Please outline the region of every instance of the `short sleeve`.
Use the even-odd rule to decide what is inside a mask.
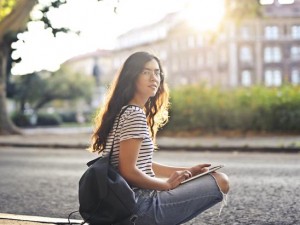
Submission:
[[[141,109],[129,109],[128,111],[126,110],[124,114],[123,114],[121,118],[120,135],[120,141],[122,141],[130,139],[144,139],[149,136],[149,133],[145,115]]]

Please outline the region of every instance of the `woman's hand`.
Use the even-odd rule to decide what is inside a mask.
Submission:
[[[203,173],[209,170],[208,166],[209,167],[212,165],[210,164],[200,164],[195,166],[194,166],[189,169],[192,175],[193,176]]]
[[[191,177],[192,177],[192,173],[188,170],[184,170],[182,171],[177,171],[173,172],[166,182],[166,190],[171,190],[175,188],[180,185],[181,182]]]
[[[181,182],[191,177],[205,172],[208,171],[211,164],[200,164],[198,165],[197,165],[185,170],[177,171],[173,172],[166,182],[165,190],[171,190],[175,188],[180,185]]]

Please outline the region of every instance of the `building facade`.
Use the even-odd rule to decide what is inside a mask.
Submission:
[[[112,79],[126,58],[132,53],[138,51],[148,51],[156,55],[161,59],[166,75],[166,79],[171,87],[189,84],[202,83],[211,86],[218,86],[224,88],[229,88],[243,86],[247,87],[253,85],[280,86],[286,83],[290,83],[294,85],[300,85],[300,0],[261,0],[262,8],[262,17],[247,20],[238,25],[233,22],[228,21],[218,34],[200,32],[191,27],[180,12],[170,14],[160,21],[156,23],[129,31],[118,38],[118,46],[109,53],[98,52],[94,58],[98,56],[98,63],[103,73],[103,79],[108,81]]]
[[[161,21],[153,25],[133,30],[119,37],[119,46],[114,52],[116,60],[115,66],[120,66],[120,62],[127,56],[134,51],[145,50],[155,53],[160,57],[167,72],[168,82],[171,86],[175,86],[203,82],[211,86],[231,87],[259,85],[272,86],[280,86],[286,83],[291,83],[295,85],[300,85],[300,0],[266,0],[262,1],[262,17],[249,20],[237,25],[233,22],[228,22],[224,27],[225,29],[217,35],[207,33],[199,32],[189,26],[180,13],[169,15]]]

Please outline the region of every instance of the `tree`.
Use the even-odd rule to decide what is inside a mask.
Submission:
[[[1,10],[0,19],[0,134],[20,133],[20,131],[14,126],[9,117],[6,108],[6,79],[8,71],[7,65],[12,51],[11,47],[11,43],[15,40],[16,34],[25,28],[26,23],[29,18],[29,14],[36,3],[35,0],[5,0],[1,1],[0,10]]]
[[[82,74],[69,72],[65,68],[61,68],[61,69],[49,75],[43,76],[43,74],[35,73],[30,74],[21,76],[16,79],[15,85],[16,93],[14,98],[20,103],[20,108],[19,106],[20,113],[24,113],[25,108],[25,104],[28,103],[32,109],[36,112],[41,108],[55,100],[72,100],[80,98],[83,98],[90,102],[92,95],[93,91],[94,81],[92,77],[83,76]]]
[[[261,6],[259,2],[259,0],[225,0],[225,18],[233,21],[238,24],[242,22],[243,20],[251,18],[256,18],[261,16]]]
[[[11,45],[16,40],[17,34],[22,32],[26,30],[26,25],[30,18],[30,13],[35,5],[38,3],[37,0],[1,0],[0,3],[0,135],[7,134],[20,133],[20,131],[11,121],[7,112],[6,105],[6,83],[7,77],[10,72],[11,68],[11,64],[10,59],[12,51],[13,51]],[[47,13],[51,7],[56,8],[65,3],[65,0],[57,0],[53,1],[49,1],[49,5],[45,5],[41,11],[43,14],[41,21],[43,21],[46,27],[51,27],[54,35],[58,32],[65,32],[68,30],[64,28],[53,28],[51,23],[47,16]]]

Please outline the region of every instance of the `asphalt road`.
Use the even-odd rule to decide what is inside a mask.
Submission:
[[[300,154],[249,153],[189,152],[178,151],[174,152],[159,151],[155,153],[156,161],[173,165],[190,165],[207,162],[215,164],[224,164],[223,172],[227,173],[231,181],[231,190],[228,198],[228,206],[224,208],[222,214],[218,217],[220,205],[211,208],[187,224],[208,225],[216,225],[220,224],[229,225],[247,224],[264,225],[289,225],[300,224]],[[86,167],[85,163],[96,156],[87,152],[78,150],[19,148],[1,147],[0,152],[0,212],[39,216],[67,218],[68,213],[78,208],[77,195],[78,180]]]

